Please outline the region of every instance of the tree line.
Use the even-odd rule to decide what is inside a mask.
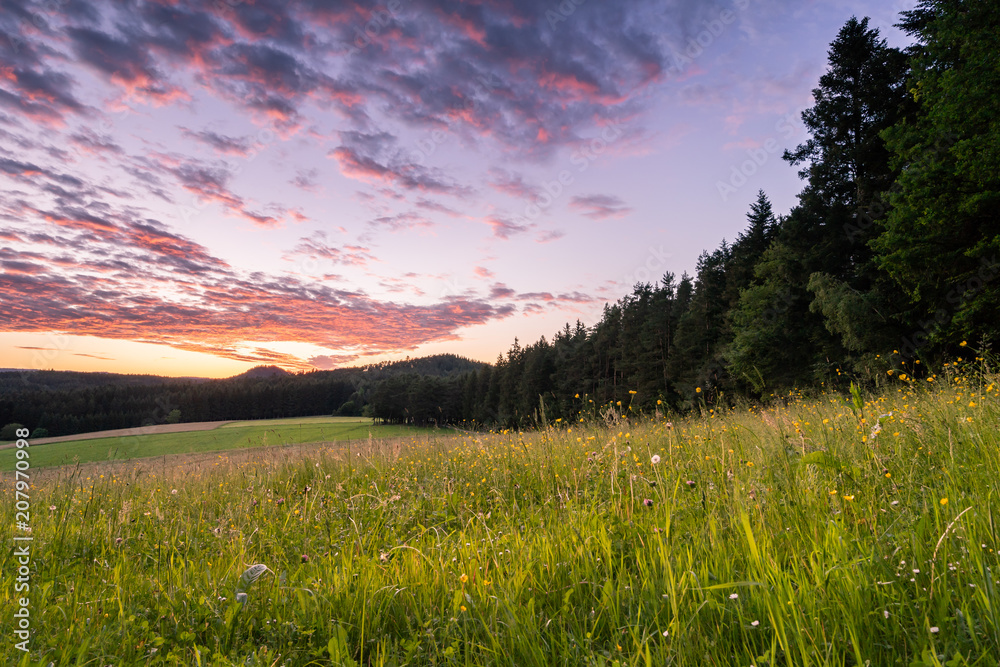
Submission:
[[[427,378],[470,372],[483,364],[454,355],[438,355],[432,357],[333,370],[291,374],[274,367],[259,367],[237,377],[219,380],[57,371],[17,371],[0,373],[0,425],[25,425],[35,438],[176,422],[270,419],[329,414],[360,417],[368,404],[368,396],[384,379],[398,375],[414,375]]]
[[[626,410],[684,409],[700,402],[710,405],[735,395],[763,398],[794,387],[843,387],[848,381],[874,381],[892,371],[920,377],[947,356],[969,356],[968,343],[982,351],[1000,332],[1000,51],[1000,10],[992,0],[922,0],[914,10],[902,12],[898,26],[915,40],[907,49],[891,48],[867,19],[850,18],[830,46],[828,68],[814,91],[814,105],[801,114],[809,139],[782,156],[805,181],[797,202],[787,215],[775,216],[766,193],[760,191],[748,211],[746,228],[736,239],[700,256],[694,276],[667,273],[658,284],[636,284],[631,294],[606,307],[600,321],[588,328],[579,322],[525,347],[518,341],[491,366],[422,387],[418,378],[394,378],[376,389],[371,413],[381,419],[428,421],[428,417],[515,427],[545,420],[570,419],[597,406]]]

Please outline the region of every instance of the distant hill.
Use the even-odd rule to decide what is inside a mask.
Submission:
[[[285,377],[292,374],[279,367],[271,365],[264,365],[255,367],[243,373],[228,378],[229,380],[246,379],[255,379],[268,378]]]
[[[33,390],[67,390],[90,387],[98,387],[110,385],[127,386],[143,386],[210,381],[204,378],[183,377],[179,378],[136,374],[121,374],[102,372],[60,371],[50,370],[20,369],[1,369],[0,374],[0,395]]]

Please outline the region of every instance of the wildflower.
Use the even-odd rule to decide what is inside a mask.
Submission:
[[[178,490],[176,489],[172,489],[171,491],[171,495],[176,495],[178,494]]]
[[[665,637],[667,637],[669,636],[669,632],[670,631],[666,630],[661,634]]]
[[[121,537],[117,537],[115,540],[115,545],[118,546],[122,544],[124,540],[125,539]]]
[[[941,498],[939,502],[941,506],[943,506],[947,505],[948,501],[948,498],[944,497],[946,498]]]
[[[738,598],[738,594],[737,593],[733,593],[729,595],[729,599],[734,600]]]
[[[459,578],[460,582],[464,584],[468,581],[468,575],[463,573]]]
[[[54,505],[50,505],[49,507],[49,511],[56,511],[57,507]]]
[[[658,455],[654,454],[651,458],[651,464],[654,465],[658,464],[662,458]]]
[[[460,611],[463,612],[467,611],[467,608],[463,605],[461,606],[460,607]]]
[[[967,346],[967,341],[965,341],[963,340],[960,344],[961,347],[963,347]]]
[[[934,634],[937,634],[939,631],[939,627],[935,626],[931,626],[933,627],[930,627],[930,632]]]
[[[755,627],[759,626],[759,622],[758,620],[754,620],[753,622],[752,620],[751,626]]]
[[[687,480],[686,483],[687,484],[689,488],[693,488],[696,486],[696,482],[695,482],[692,480]]]
[[[647,507],[652,507],[654,503],[652,499],[643,499],[643,504]]]
[[[702,388],[700,387],[696,387],[696,393],[700,393],[702,392]]]
[[[848,501],[853,501],[855,497],[854,495],[846,495],[842,497]]]

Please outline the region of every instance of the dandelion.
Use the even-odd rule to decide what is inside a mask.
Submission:
[[[654,465],[658,464],[662,458],[658,455],[654,454],[651,458],[651,464]]]
[[[941,498],[939,502],[941,506],[944,506],[948,504],[948,498],[946,497],[942,498]]]
[[[855,497],[854,495],[844,495],[843,498],[848,501],[853,501]]]
[[[696,393],[700,393],[702,392],[702,388],[700,387],[696,387]]]
[[[465,583],[467,583],[468,579],[468,575],[463,573],[459,578],[460,582],[464,584]]]

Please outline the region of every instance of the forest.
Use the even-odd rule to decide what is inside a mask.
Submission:
[[[1000,76],[1000,12],[988,3],[930,0],[903,14],[899,25],[915,42],[906,49],[891,48],[867,19],[850,18],[829,47],[827,70],[814,90],[814,104],[801,115],[810,138],[782,156],[804,181],[797,203],[787,215],[776,216],[764,191],[750,205],[744,232],[700,256],[694,276],[668,273],[656,284],[637,284],[629,295],[606,307],[601,320],[589,328],[579,322],[525,347],[516,339],[505,356],[475,374],[445,379],[437,406],[414,401],[428,398],[414,380],[407,392],[400,377],[387,381],[373,393],[373,415],[384,419],[426,421],[434,411],[486,425],[521,426],[590,414],[609,406],[620,412],[687,409],[726,403],[736,397],[768,400],[790,390],[846,389],[851,382],[872,385],[892,372],[930,380],[945,360],[985,355],[1000,330]]]
[[[26,425],[37,438],[166,423],[280,418],[332,414],[346,416],[360,416],[367,403],[366,396],[385,379],[398,375],[428,378],[473,372],[483,364],[453,355],[439,355],[425,358],[375,364],[362,367],[292,374],[275,367],[258,367],[236,377],[221,380],[57,371],[20,371],[0,373],[0,423],[5,425],[0,440],[5,440],[15,425]]]
[[[766,192],[760,191],[748,209],[744,232],[699,257],[694,275],[666,273],[656,284],[637,284],[593,325],[568,324],[554,335],[523,346],[517,339],[492,365],[480,364],[448,355],[375,367],[239,378],[224,381],[108,379],[105,383],[39,387],[11,373],[0,377],[0,425],[17,421],[51,435],[162,422],[281,417],[334,413],[363,415],[391,423],[464,424],[464,428],[519,427],[595,414],[602,409],[642,412],[722,405],[738,397],[767,401],[790,390],[844,389],[852,382],[874,384],[891,372],[931,378],[943,360],[985,354],[1000,329],[1000,219],[1000,13],[989,3],[928,0],[901,14],[900,26],[914,41],[907,49],[892,48],[867,19],[850,18],[829,47],[827,69],[813,92],[813,106],[801,114],[809,139],[782,155],[804,182],[796,204],[786,215],[775,215]]]

